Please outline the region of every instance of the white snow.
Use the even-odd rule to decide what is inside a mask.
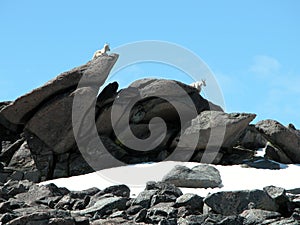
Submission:
[[[82,190],[94,187],[101,189],[118,184],[127,184],[131,190],[131,196],[135,196],[144,189],[147,181],[161,181],[164,175],[176,165],[180,164],[192,168],[200,163],[190,163],[169,161],[165,162],[133,165],[108,169],[103,170],[85,175],[75,176],[68,178],[63,178],[42,182],[41,184],[53,183],[60,187],[65,187],[71,190]],[[300,181],[299,177],[300,171],[300,164],[294,165],[285,165],[285,169],[275,170],[248,168],[244,168],[239,165],[229,166],[214,165],[220,172],[223,184],[222,188],[207,189],[199,188],[180,188],[183,193],[195,193],[203,197],[210,193],[222,191],[254,189],[261,189],[266,186],[273,185],[287,189],[300,188]]]

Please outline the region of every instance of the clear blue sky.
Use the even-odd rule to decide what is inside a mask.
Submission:
[[[41,85],[62,72],[85,63],[90,59],[94,51],[102,47],[104,42],[109,42],[112,48],[135,41],[150,40],[159,40],[172,42],[190,49],[205,61],[214,73],[222,89],[226,105],[226,112],[253,112],[258,114],[257,120],[270,118],[275,119],[286,125],[291,122],[300,128],[300,54],[300,2],[288,0],[284,1],[275,0],[255,1],[195,1],[95,1],[53,0],[49,1],[27,0],[28,1],[5,0],[0,2],[0,25],[1,29],[0,44],[0,101],[7,100],[12,100]],[[141,70],[143,74],[161,73],[156,67],[153,71],[148,65],[149,71]],[[171,79],[173,70],[163,72]]]

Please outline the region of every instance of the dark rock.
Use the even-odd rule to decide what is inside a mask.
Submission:
[[[50,147],[49,147],[44,143],[35,135],[32,133],[24,131],[26,132],[24,134],[31,152],[33,157],[36,164],[37,169],[40,171],[41,175],[41,181],[43,181],[51,177],[52,177],[52,173],[54,160],[53,157],[53,153]]]
[[[80,210],[85,209],[88,204],[89,204],[90,200],[90,195],[89,197],[88,195],[84,197],[84,199],[76,201],[73,206],[73,210]]]
[[[236,215],[241,213],[248,208],[249,203],[254,203],[256,209],[261,209],[271,211],[278,211],[279,207],[271,197],[265,192],[261,190],[246,190],[244,191],[233,191],[221,192],[210,194],[204,199],[204,203],[208,205],[214,212],[227,216],[232,215]]]
[[[46,212],[36,212],[38,213],[34,213],[27,215],[22,216],[12,220],[6,224],[10,225],[14,225],[27,224],[36,224],[44,225],[48,224],[50,217],[50,215]]]
[[[106,197],[108,198],[103,197],[103,198],[98,200],[94,205],[82,210],[74,211],[71,212],[72,216],[83,216],[87,214],[92,214],[97,212],[97,214],[101,217],[107,214],[108,212],[112,212],[114,210],[122,210],[126,209],[126,203],[128,200],[128,199],[120,197]]]
[[[108,193],[112,194],[116,196],[129,198],[130,194],[130,190],[128,186],[124,185],[113,185],[115,186],[111,186],[107,188],[106,188],[98,193],[101,195],[108,194]]]
[[[55,206],[54,208],[58,209],[62,209],[71,210],[76,201],[76,200],[71,198],[70,195],[66,195],[64,196],[63,196]]]
[[[65,190],[57,187],[57,186],[53,184],[49,184],[44,186],[32,185],[28,191],[29,192],[17,194],[15,197],[17,199],[26,203],[30,205],[36,201],[40,200],[47,197],[60,196],[67,194]]]
[[[170,220],[177,217],[177,209],[171,206],[174,204],[170,203],[160,203],[148,209],[146,219],[152,223],[157,223],[162,220],[165,219]]]
[[[244,218],[238,215],[239,216],[229,216],[217,223],[217,225],[239,225],[244,224]]]
[[[201,164],[190,169],[187,167],[179,165],[175,166],[168,174],[164,176],[163,181],[166,182],[171,183],[179,187],[202,188],[212,188],[219,187],[223,184],[222,183],[219,171],[215,168],[212,166],[204,164]]]
[[[190,104],[189,106],[185,100],[188,95],[192,100],[198,113],[199,113],[205,110],[215,110],[222,111],[221,107],[215,105],[209,102],[205,99],[200,96],[198,91],[194,88],[189,85],[184,84],[180,82],[172,80],[158,79],[143,79],[133,82],[128,88],[137,88],[142,98],[158,97],[162,97],[171,96],[173,101],[180,105],[180,110],[188,116],[186,118],[192,119],[194,118],[187,115],[191,115],[192,110]],[[157,107],[147,110],[143,110],[146,112],[144,116],[143,120],[148,120],[145,118],[152,118],[156,116],[158,111],[160,117],[167,121],[177,118],[177,116],[171,104],[167,104],[163,101],[160,102],[163,104],[151,104]]]
[[[74,219],[70,218],[50,218],[48,224],[53,225],[75,225],[75,223]]]
[[[267,139],[260,133],[257,130],[254,125],[249,125],[244,131],[242,135],[241,135],[239,139],[238,144],[248,149],[257,150],[257,149],[265,147],[267,143]]]
[[[28,147],[26,140],[14,154],[9,163],[8,166],[10,168],[24,172],[24,175],[27,171],[28,172],[36,171],[37,169],[33,158],[29,148]]]
[[[278,212],[280,212],[283,216],[287,217],[291,215],[293,212],[294,208],[289,198],[286,193],[286,190],[282,188],[273,186],[268,186],[263,189],[275,202],[279,207]]]
[[[255,155],[255,151],[247,149],[241,146],[236,146],[223,152],[223,156],[221,160],[220,164],[225,165],[233,165],[242,164],[245,160],[249,160],[253,159],[254,155]]]
[[[259,209],[249,209],[251,210],[246,210],[241,213],[240,216],[244,218],[245,218],[244,223],[242,224],[249,225],[261,224],[266,220],[271,219],[278,218],[282,215],[281,214],[277,212],[268,211]]]
[[[28,191],[33,184],[32,182],[26,180],[20,181],[13,181],[11,180],[7,182],[0,188],[1,197],[6,198],[4,199],[9,199],[9,198],[14,196],[20,193],[23,193]]]
[[[145,190],[141,192],[140,192],[137,197],[133,200],[132,204],[133,206],[135,205],[139,205],[143,207],[144,208],[149,208],[150,206],[151,200],[154,195],[159,191],[157,190]]]
[[[289,129],[278,122],[273,120],[264,120],[264,121],[257,122],[256,127],[260,132],[264,134],[269,141],[276,146],[278,146],[286,155],[286,156],[290,159],[295,163],[300,163],[300,137],[296,131],[291,129]]]
[[[0,216],[0,223],[5,224],[6,224],[10,221],[16,218],[18,216],[16,216],[12,213],[5,213],[1,215]]]
[[[95,187],[87,189],[86,190],[78,191],[72,191],[70,192],[70,196],[73,198],[77,198],[82,199],[86,197],[84,196],[92,196],[100,192],[100,189],[99,189]]]
[[[175,186],[175,185],[163,182],[159,182],[149,181],[146,185],[145,190],[155,190],[159,191],[156,193],[163,194],[174,195],[176,198],[182,195],[182,193],[180,189]]]
[[[135,217],[134,220],[134,222],[141,222],[145,221],[147,213],[147,210],[145,209],[141,209]]]
[[[268,142],[265,148],[265,157],[271,160],[272,160],[286,164],[290,164],[293,163],[291,159],[286,155],[284,151]]]
[[[10,204],[7,200],[7,202],[4,202],[0,203],[0,214],[3,214],[7,212],[10,212],[11,208],[10,209]]]
[[[269,160],[265,158],[258,157],[252,158],[254,159],[244,161],[243,165],[241,166],[248,167],[252,167],[258,169],[266,169],[277,170],[285,168],[286,167],[281,167],[283,166],[278,163],[277,163],[274,161]]]
[[[222,221],[225,217],[221,215],[211,214],[204,214],[202,215],[192,215],[188,216],[185,218],[179,218],[178,221],[178,225],[196,225],[200,224],[209,225],[213,225],[218,224],[218,222]]]
[[[175,201],[174,207],[187,207],[191,209],[193,209],[197,211],[202,212],[203,210],[203,198],[195,194],[193,194],[187,193],[189,194],[185,194],[177,198],[176,203]]]
[[[144,208],[140,205],[133,205],[129,207],[126,211],[127,214],[130,215],[135,215],[136,214]]]
[[[219,148],[218,150],[209,150],[211,151],[198,150],[194,152],[192,158],[188,161],[197,162],[201,162],[205,163],[205,162],[204,158],[207,157],[209,159],[213,159],[213,161],[209,163],[214,164],[219,164],[222,160],[223,162],[224,153],[220,151],[219,152]],[[181,152],[185,153],[188,150],[184,149]],[[181,159],[183,159],[182,156]]]
[[[75,223],[75,225],[89,225],[90,223],[89,222],[89,218],[87,217],[74,217]]]
[[[188,148],[193,141],[199,139],[196,149],[206,149],[207,145],[212,148],[229,148],[233,147],[242,133],[248,126],[249,123],[255,118],[256,114],[236,113],[232,113],[228,114],[223,112],[213,111],[204,111],[194,119],[191,121],[191,125],[186,129],[181,137],[182,141],[180,142],[179,147],[184,148]]]
[[[175,202],[176,198],[174,195],[164,194],[156,193],[158,194],[155,194],[152,198],[150,203],[150,207],[151,207],[160,203],[165,202]]]
[[[0,156],[1,160],[1,162],[4,162],[6,166],[7,165],[8,165],[16,151],[20,148],[23,143],[25,139],[23,138],[22,138],[18,140],[8,147],[8,148],[1,152]]]

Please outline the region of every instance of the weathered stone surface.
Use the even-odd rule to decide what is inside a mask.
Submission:
[[[201,212],[203,211],[203,198],[195,194],[187,193],[188,194],[184,194],[176,199],[176,201],[174,205],[174,207],[187,207],[191,209],[195,209]]]
[[[49,184],[44,186],[32,185],[28,191],[28,192],[17,194],[15,197],[17,200],[22,201],[28,204],[31,204],[46,197],[61,196],[62,196],[67,193],[66,192],[67,190],[63,188],[59,188],[55,185],[53,184]]]
[[[112,54],[109,56],[104,56],[97,59],[84,65],[80,66],[62,74],[40,87],[25,95],[20,97],[10,104],[2,109],[0,112],[6,119],[15,124],[23,124],[27,122],[32,116],[45,102],[59,94],[68,90],[75,90],[79,82],[83,76],[87,77],[89,82],[85,85],[99,85],[103,84],[106,79],[109,72],[119,56],[116,54]]]
[[[257,123],[256,126],[257,129],[266,136],[267,139],[274,145],[279,147],[287,156],[290,159],[295,163],[300,163],[300,136],[295,130],[287,128],[278,122],[274,120],[264,120]]]
[[[279,162],[287,164],[290,164],[294,162],[288,157],[284,151],[277,147],[273,145],[271,144],[273,143],[268,142],[265,148],[265,156],[269,159]]]
[[[140,192],[137,197],[133,200],[132,205],[139,205],[143,207],[144,208],[149,208],[150,206],[151,200],[153,196],[157,193],[157,190],[145,190],[141,192]]]
[[[230,215],[236,215],[241,213],[245,210],[248,209],[249,203],[254,204],[256,209],[261,209],[271,211],[276,211],[280,208],[271,197],[265,192],[261,190],[250,190],[252,191],[246,190],[248,191],[233,191],[221,192],[210,194],[204,199],[204,203],[208,205],[213,211],[227,216]]]
[[[8,165],[16,151],[19,149],[24,142],[25,140],[26,139],[22,138],[18,140],[11,145],[6,149],[3,150],[0,155],[1,161],[2,162],[3,162],[7,165]]]
[[[124,185],[113,185],[115,186],[111,186],[99,192],[100,195],[109,194],[113,194],[115,196],[124,197],[129,198],[130,194],[130,190],[128,186]]]
[[[147,211],[146,221],[148,221],[152,223],[157,223],[164,219],[169,221],[173,219],[176,219],[177,215],[177,209],[173,207],[172,208],[173,203],[160,203],[152,207],[148,210]]]
[[[259,133],[255,127],[255,125],[249,125],[244,131],[240,137],[238,143],[244,147],[250,149],[254,150],[265,147],[267,142],[267,139],[260,133]]]
[[[82,216],[86,214],[95,213],[97,212],[99,216],[103,216],[103,215],[107,214],[108,211],[118,210],[122,210],[126,209],[126,205],[127,199],[122,197],[109,197],[105,198],[100,199],[92,206],[88,208],[82,210],[76,211],[72,211],[71,214],[73,216]]]
[[[171,97],[170,101],[171,100],[177,104],[179,111],[183,113],[187,119],[193,119],[194,116],[191,109],[192,106],[187,104],[186,97],[189,97],[192,101],[194,105],[197,112],[198,113],[202,111],[212,109],[222,111],[220,107],[213,104],[209,102],[205,99],[200,96],[198,90],[190,86],[174,80],[158,79],[144,79],[138,80],[132,83],[128,88],[138,88],[141,98],[160,97],[162,98],[167,97]],[[140,118],[137,122],[142,122],[146,123],[152,118],[158,116],[162,118],[166,121],[173,121],[177,119],[178,115],[176,111],[173,106],[169,103],[162,99],[157,98],[153,98],[146,101],[141,101],[138,105],[133,108],[133,111],[140,112],[139,115],[143,114],[143,118]]]
[[[255,118],[256,114],[238,113],[232,113],[228,114],[223,112],[215,111],[204,111],[194,119],[191,121],[191,125],[187,128],[185,130],[182,136],[182,142],[179,143],[179,147],[184,148],[188,148],[193,141],[192,140],[199,139],[196,149],[206,149],[208,142],[210,147],[215,147],[229,148],[236,144],[238,139],[242,133],[247,127],[250,122]]]
[[[219,187],[223,184],[222,183],[219,171],[215,168],[212,166],[204,164],[201,164],[190,169],[187,167],[179,165],[175,166],[170,172],[163,177],[163,181],[166,182],[171,183],[179,187],[202,188],[212,188]]]
[[[281,214],[277,212],[268,211],[259,209],[249,209],[251,210],[246,210],[239,215],[246,219],[244,221],[243,225],[244,224],[246,225],[261,224],[266,220],[278,218],[282,215]]]

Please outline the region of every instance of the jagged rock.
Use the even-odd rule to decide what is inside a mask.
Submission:
[[[99,192],[100,195],[109,194],[114,194],[112,195],[122,197],[129,198],[130,194],[130,190],[128,186],[124,185],[113,185],[115,186],[111,186]]]
[[[69,192],[67,189],[63,188],[59,188],[55,185],[51,183],[51,184],[46,185],[44,186],[32,185],[28,191],[29,192],[22,193],[15,195],[15,198],[20,201],[22,201],[30,205],[31,204],[32,204],[36,201],[40,200],[46,197],[61,196],[68,193]]]
[[[272,160],[283,163],[288,164],[290,164],[294,162],[288,157],[284,151],[277,147],[273,145],[269,142],[266,144],[265,151],[265,157]]]
[[[282,169],[282,166],[274,161],[269,160],[265,158],[259,157],[254,157],[254,158],[249,160],[245,160],[242,165],[244,167],[250,167],[258,169],[266,169],[275,170]]]
[[[266,136],[267,139],[274,145],[281,149],[287,156],[290,159],[295,163],[300,163],[300,136],[295,130],[287,128],[278,122],[274,120],[264,120],[257,123],[256,126],[257,129]]]
[[[173,207],[173,203],[160,203],[156,205],[147,210],[146,221],[148,221],[153,224],[157,223],[162,220],[165,219],[171,221],[172,219],[176,221],[177,213],[177,209]]]
[[[27,180],[17,181],[9,180],[11,181],[6,182],[0,189],[0,196],[5,199],[7,200],[12,197],[20,193],[23,193],[28,191],[33,184],[33,183]]]
[[[171,183],[179,187],[202,188],[212,188],[219,187],[223,184],[222,183],[219,171],[215,168],[212,166],[204,164],[201,164],[190,169],[187,167],[180,165],[175,166],[170,172],[163,177],[163,181],[166,182]]]
[[[208,205],[214,212],[227,216],[232,215],[237,215],[241,213],[245,210],[248,209],[249,203],[254,204],[256,209],[261,209],[271,211],[278,211],[279,207],[271,197],[265,192],[261,190],[247,190],[243,191],[233,191],[221,192],[210,194],[204,199],[204,203]]]
[[[174,196],[175,198],[175,199],[182,195],[182,193],[180,189],[174,185],[169,183],[164,182],[160,182],[148,181],[146,185],[145,190],[157,190],[159,194],[166,195]]]
[[[147,214],[147,210],[145,209],[141,209],[137,214],[134,219],[134,222],[141,222],[145,221]]]
[[[98,200],[94,205],[85,209],[76,211],[72,211],[71,214],[73,216],[83,216],[87,214],[97,213],[100,217],[105,215],[109,212],[111,212],[115,210],[122,210],[126,209],[126,203],[128,200],[127,198],[119,197],[103,197],[103,198]]]
[[[94,187],[93,188],[85,189],[87,190],[77,191],[72,191],[69,193],[72,198],[75,198],[82,199],[86,196],[92,196],[100,192],[100,190],[98,188]]]
[[[244,218],[245,218],[244,223],[242,224],[249,225],[261,224],[266,220],[279,218],[281,215],[280,213],[276,212],[269,211],[265,210],[257,209],[249,209],[251,210],[246,210],[241,213],[240,216]]]
[[[266,186],[268,187],[264,187],[263,189],[275,202],[279,207],[278,212],[279,212],[284,216],[290,216],[292,213],[294,209],[294,207],[290,201],[290,200],[286,194],[286,190],[282,188],[273,186]]]
[[[3,162],[7,165],[8,165],[16,151],[19,149],[25,140],[26,139],[22,138],[18,140],[8,147],[8,148],[1,152],[0,156],[1,160],[1,162]]]
[[[175,207],[188,207],[188,208],[196,210],[202,212],[203,210],[203,198],[195,194],[187,193],[177,198],[175,203],[174,206]]]
[[[59,94],[63,93],[67,90],[75,90],[79,82],[83,76],[87,76],[89,79],[89,83],[86,84],[86,86],[93,85],[100,85],[104,83],[111,68],[118,58],[118,54],[114,54],[104,57],[100,57],[93,61],[64,73],[61,74],[41,87],[40,87],[25,95],[20,97],[16,100],[2,109],[0,113],[8,120],[12,123],[17,124],[25,124],[38,109],[42,105],[47,101],[52,98]]]
[[[153,196],[157,193],[157,190],[145,190],[141,192],[140,192],[137,197],[133,200],[132,204],[133,206],[135,205],[139,205],[143,207],[144,208],[149,208],[150,206],[151,200]]]
[[[218,224],[218,222],[222,221],[225,217],[221,215],[213,214],[205,214],[201,215],[192,215],[188,216],[185,218],[179,218],[178,223],[178,225],[199,225],[197,224],[213,225]]]
[[[256,150],[257,149],[265,147],[267,143],[267,139],[260,133],[259,133],[255,127],[255,125],[249,125],[244,131],[242,135],[240,137],[238,142],[239,144],[240,145],[248,149]]]
[[[220,162],[220,164],[225,165],[235,165],[244,163],[244,161],[253,159],[253,158],[255,155],[255,151],[247,149],[241,146],[237,146],[230,149],[227,149],[224,153],[223,151],[223,156]]]
[[[185,130],[182,136],[181,135],[182,141],[178,143],[180,148],[189,148],[191,143],[195,140],[199,139],[196,149],[206,149],[208,142],[210,147],[219,148],[229,148],[233,147],[242,133],[247,127],[250,122],[255,118],[256,114],[238,113],[232,113],[228,114],[223,112],[215,111],[204,111],[194,119],[191,121],[191,125],[187,128]]]

